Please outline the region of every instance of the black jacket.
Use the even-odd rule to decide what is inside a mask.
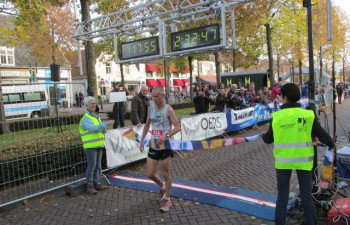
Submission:
[[[210,98],[206,96],[202,97],[200,96],[198,96],[194,98],[193,99],[195,109],[195,113],[198,114],[205,113],[209,111],[209,106],[211,102]]]
[[[313,138],[317,137],[319,140],[321,142],[328,146],[328,147],[333,148],[335,145],[332,139],[327,132],[323,129],[318,121],[317,117],[315,116],[314,122],[313,124],[311,136]],[[271,122],[268,131],[262,135],[262,138],[265,143],[270,144],[274,142],[273,132],[272,125],[272,120]],[[286,108],[299,108],[302,106],[298,103],[290,102],[285,104],[284,104],[280,107],[281,109],[282,110]]]

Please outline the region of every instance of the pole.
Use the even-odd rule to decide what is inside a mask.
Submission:
[[[87,84],[87,95],[89,96],[91,90],[89,76],[90,78],[89,71],[88,59],[88,55],[87,48],[88,50],[88,45],[87,41],[84,41],[85,47],[85,58],[86,68]]]
[[[308,36],[309,56],[309,73],[310,77],[309,82],[309,98],[310,100],[314,100],[315,99],[314,92],[315,88],[314,63],[313,43],[313,37],[312,28],[313,30],[312,21],[312,9],[311,0],[304,0],[305,3],[306,1],[306,5],[303,6],[306,7],[307,7],[307,11],[308,29]],[[309,104],[311,109],[315,112],[315,104]]]
[[[308,36],[309,54],[309,73],[310,77],[309,82],[309,92],[308,94],[309,100],[313,101],[315,99],[314,92],[315,87],[314,72],[314,64],[313,43],[312,22],[312,8],[311,0],[303,0],[303,7],[307,7],[308,32]],[[317,146],[314,146],[314,163],[312,171],[313,173],[312,180],[315,182],[317,179],[318,174],[317,165],[318,158],[317,155]],[[316,116],[315,108],[316,108],[314,103],[312,104],[309,103],[310,109],[314,111],[315,115],[315,119],[317,119]]]
[[[164,81],[165,85],[164,83],[165,93],[165,100],[168,104],[168,96],[169,98],[168,93],[169,95],[167,86],[166,84],[167,82],[166,76],[167,78],[166,67],[166,61],[164,58],[163,63],[163,69],[164,77]]]
[[[189,66],[190,76],[189,80],[190,86],[189,85],[190,91],[190,97],[191,101],[193,97],[192,80],[193,78],[192,63],[192,56],[189,56],[188,59]]]
[[[337,138],[336,133],[336,98],[337,96],[335,94],[335,54],[333,50],[333,54],[332,71],[332,80],[333,96],[333,140],[335,143]]]

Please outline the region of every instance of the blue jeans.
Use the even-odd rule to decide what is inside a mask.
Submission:
[[[95,183],[96,184],[100,184],[100,176],[102,172],[101,159],[102,161],[102,153],[103,149],[101,148],[90,148],[92,149],[88,149],[84,150],[87,158],[87,165],[86,176],[87,186],[89,187],[93,187]]]
[[[315,206],[312,197],[312,172],[303,170],[296,170],[298,179],[299,187],[302,203],[304,219],[306,225],[317,225],[317,219],[316,215]],[[286,221],[287,208],[289,195],[289,186],[292,170],[288,170],[276,169],[278,194],[275,215],[275,225],[284,225]]]

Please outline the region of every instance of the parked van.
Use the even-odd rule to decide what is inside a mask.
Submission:
[[[2,92],[5,111],[5,115],[6,119],[34,118],[49,116],[49,110],[47,92],[44,84],[30,84],[26,85],[20,85],[2,86]]]

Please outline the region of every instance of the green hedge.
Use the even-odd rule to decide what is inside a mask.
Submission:
[[[83,114],[70,114],[72,115],[67,115],[61,116],[61,114],[57,121],[56,117],[44,117],[35,119],[15,120],[7,122],[7,123],[9,127],[10,131],[14,132],[17,131],[28,130],[42,128],[50,127],[56,123],[57,125],[59,120],[59,124],[63,125],[78,124]]]
[[[28,140],[17,141],[16,143],[7,146],[1,150],[0,166],[1,170],[0,181],[0,189],[20,183],[24,183],[28,181],[45,178],[52,180],[66,178],[64,177],[77,175],[84,176],[86,168],[86,159],[79,134],[73,134],[69,132],[64,132],[58,134],[35,138]],[[102,162],[103,168],[106,168],[106,157],[104,153]]]

